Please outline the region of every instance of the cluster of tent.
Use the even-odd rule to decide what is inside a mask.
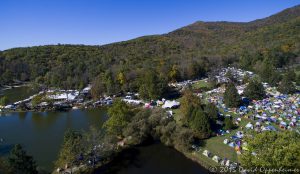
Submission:
[[[244,78],[246,75],[250,78],[252,78],[254,75],[254,73],[250,71],[245,71],[241,69],[238,69],[234,67],[228,67],[226,68],[222,68],[216,76],[215,74],[215,77],[218,83],[226,83],[230,80],[227,76],[228,73],[232,73],[231,74],[238,82],[242,82]]]
[[[231,112],[243,116],[249,113],[254,113],[249,117],[253,120],[258,120],[256,124],[258,130],[277,130],[269,124],[274,123],[284,129],[292,129],[300,127],[300,107],[299,109],[300,101],[300,94],[286,95],[277,95],[276,89],[271,92],[276,96],[271,96],[262,100],[254,101],[250,102],[247,98],[243,97],[242,100],[245,105],[242,106],[236,109],[231,108],[227,108],[224,103],[224,99],[222,95],[221,95],[225,90],[222,86],[211,91],[209,91],[200,97],[207,99],[207,101],[216,105],[218,109],[222,109],[225,112]],[[241,92],[245,86],[242,85],[240,88]],[[254,126],[247,125],[253,130]],[[263,126],[262,122],[267,124],[267,126]]]
[[[152,108],[156,106],[162,107],[164,109],[174,109],[179,107],[180,106],[180,102],[179,102],[175,100],[169,100],[161,99],[163,100],[152,101],[148,103],[145,103],[144,107],[147,108]]]
[[[216,155],[212,155],[212,153],[210,151],[206,150],[204,150],[202,154],[207,157],[211,158],[214,161],[220,164],[221,165],[229,167],[233,169],[235,169],[237,167],[237,163],[235,162],[230,161],[230,160],[225,158],[223,159],[220,157]]]
[[[242,141],[244,136],[244,133],[241,131],[236,131],[238,132],[234,135],[229,138],[231,139],[224,139],[223,143],[235,149],[238,154],[241,154],[242,149],[245,150],[247,150],[246,145],[246,143]]]
[[[254,119],[258,119],[258,123],[263,122],[268,124],[274,122],[272,123],[278,124],[281,128],[286,129],[292,129],[300,126],[300,107],[299,109],[300,101],[300,95],[298,94],[294,94],[292,95],[281,95],[274,97],[272,97],[257,101],[253,101],[253,105],[252,106],[248,106],[248,109],[254,113],[252,117]]]
[[[210,91],[208,91],[203,95],[204,94],[200,94],[200,97],[204,98],[209,101],[208,102],[216,104],[216,106],[225,110],[228,110],[228,108],[226,108],[224,103],[223,94],[225,92],[225,88],[223,85],[222,87],[216,88]],[[236,87],[238,91],[239,94],[241,94],[243,93],[245,88],[246,88],[246,85],[241,85]],[[243,102],[247,99],[245,97],[242,98]],[[247,102],[249,102],[248,100]]]
[[[49,93],[54,93],[49,95],[48,94],[48,98],[55,100],[66,100],[70,101],[75,100],[75,98],[79,95],[79,91],[75,90],[59,90],[53,91],[55,90],[50,90],[46,92]]]

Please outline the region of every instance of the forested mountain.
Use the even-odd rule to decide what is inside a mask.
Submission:
[[[14,80],[29,81],[33,81],[50,86],[57,86],[67,88],[78,88],[94,81],[96,77],[106,82],[106,87],[110,84],[119,85],[118,87],[114,86],[114,89],[119,89],[134,90],[137,86],[139,77],[144,75],[149,69],[157,75],[168,81],[191,78],[196,78],[203,75],[213,67],[222,65],[233,64],[251,68],[255,67],[258,61],[262,61],[267,58],[272,60],[274,66],[279,67],[284,66],[297,60],[296,58],[300,56],[300,7],[299,5],[269,17],[246,23],[224,22],[198,22],[166,34],[161,35],[147,36],[127,41],[100,46],[70,45],[55,45],[39,46],[23,48],[14,48],[0,52],[0,85],[12,83]]]

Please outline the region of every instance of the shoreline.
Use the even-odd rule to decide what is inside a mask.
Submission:
[[[0,86],[0,91],[3,91],[11,89],[16,88],[27,86],[31,83],[29,82],[24,82],[24,83],[17,85],[8,85]]]
[[[182,154],[187,158],[190,160],[194,161],[195,162],[209,171],[210,167],[212,167],[211,165],[207,164],[206,163],[206,162],[201,160],[193,155],[193,152],[191,153],[184,152],[178,149],[179,148],[171,147],[173,148]]]

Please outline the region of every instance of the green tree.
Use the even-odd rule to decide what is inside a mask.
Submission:
[[[296,81],[297,76],[294,70],[291,69],[286,72],[286,76],[287,76],[289,80],[293,82]]]
[[[55,164],[56,164],[57,167],[61,167],[67,165],[71,167],[78,162],[77,160],[80,154],[84,153],[86,149],[85,149],[83,136],[81,132],[70,130],[69,130],[64,134],[64,138],[62,146],[59,153],[58,159]]]
[[[96,77],[92,83],[91,92],[91,94],[94,99],[99,99],[104,93],[105,95],[106,89],[105,84],[104,84],[100,75]]]
[[[38,105],[43,101],[44,97],[44,95],[38,95],[34,97],[33,97],[31,101],[32,105],[32,106],[36,107]]]
[[[0,105],[4,106],[8,104],[9,104],[9,100],[8,97],[4,96],[0,98]]]
[[[271,85],[276,86],[280,80],[280,75],[276,70],[272,63],[272,61],[266,58],[257,68],[257,72],[258,71],[261,78],[263,82],[266,82],[270,84]]]
[[[251,80],[247,86],[244,91],[244,96],[250,99],[258,100],[262,100],[264,97],[266,93],[265,94],[265,90],[262,84],[262,83],[257,80]]]
[[[253,61],[252,63],[253,58],[252,60],[250,53],[246,51],[246,52],[242,54],[241,58],[239,60],[239,64],[242,69],[249,70],[253,70],[251,69],[252,65]]]
[[[218,109],[215,104],[211,103],[209,103],[205,105],[204,110],[205,112],[211,120],[216,120],[218,116]]]
[[[249,83],[251,79],[250,78],[249,74],[247,73],[242,80],[243,83],[246,84],[244,83]]]
[[[144,76],[140,77],[139,88],[139,93],[141,98],[146,99],[157,99],[161,98],[166,91],[168,86],[167,83],[166,79],[157,75],[157,73],[151,70],[150,70],[146,72],[145,72]]]
[[[297,74],[296,81],[296,85],[300,86],[300,73],[298,76]]]
[[[232,130],[234,127],[234,125],[232,121],[231,117],[225,117],[224,124],[224,129],[227,130]]]
[[[211,132],[210,120],[209,119],[207,115],[202,110],[202,109],[197,108],[199,109],[194,109],[193,113],[192,114],[191,119],[189,121],[189,125],[191,129],[195,131],[196,135],[200,138],[208,138],[210,136]]]
[[[133,113],[129,106],[124,102],[120,100],[115,100],[112,106],[108,110],[109,119],[104,123],[104,128],[106,128],[107,132],[110,134],[118,136],[122,136],[123,134],[123,130],[128,124],[130,120],[133,115]]]
[[[280,83],[278,87],[278,91],[284,94],[293,94],[296,90],[295,86],[288,75],[285,75]]]
[[[204,107],[204,111],[205,113],[208,117],[210,121],[210,124],[212,129],[216,128],[217,124],[216,126],[216,122],[218,117],[218,108],[214,105],[216,104],[210,103],[206,104]]]
[[[224,95],[224,102],[226,106],[230,108],[237,107],[240,105],[241,99],[235,86],[233,83],[229,83],[228,85],[227,83],[226,89]]]
[[[300,168],[300,148],[299,144],[300,140],[300,135],[293,131],[276,132],[274,131],[264,131],[263,133],[255,134],[255,137],[246,137],[244,142],[247,142],[247,147],[249,150],[243,152],[241,156],[241,163],[244,168],[265,167],[263,168],[276,169],[282,168],[289,169]],[[252,154],[254,151],[255,155]]]
[[[127,138],[128,137],[130,136],[131,138],[129,141],[129,143],[134,144],[132,145],[140,144],[145,141],[145,140],[151,136],[151,132],[152,126],[156,126],[157,125],[152,125],[148,122],[148,118],[149,118],[151,114],[151,110],[144,110],[144,109],[135,114],[134,116],[124,130],[124,134]]]
[[[183,93],[183,95],[181,99],[181,104],[180,109],[183,117],[181,118],[183,122],[183,123],[187,123],[191,115],[194,108],[200,108],[201,106],[201,102],[200,98],[193,94],[192,90],[190,89],[186,89]]]
[[[9,165],[13,172],[13,173],[18,174],[38,174],[36,162],[34,160],[32,156],[27,155],[27,153],[25,152],[20,144],[16,144],[18,145],[15,145],[13,149],[12,149],[9,157],[8,160]]]
[[[188,66],[186,72],[186,77],[189,79],[195,79],[201,77],[205,75],[205,69],[196,61],[192,61],[188,63]]]
[[[194,134],[192,130],[184,127],[178,126],[177,125],[175,132],[174,131],[173,141],[175,148],[181,150],[185,152],[189,152],[191,149],[192,144],[194,141]]]
[[[110,95],[114,94],[119,91],[117,87],[119,85],[117,85],[118,83],[114,80],[113,75],[111,71],[106,71],[104,75],[104,81],[106,89],[105,94]]]
[[[225,77],[226,77],[232,81],[232,82],[236,82],[236,79],[233,75],[231,71],[232,70],[230,70],[226,72]]]

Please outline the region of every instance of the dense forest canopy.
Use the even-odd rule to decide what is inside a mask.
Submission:
[[[119,86],[113,89],[134,90],[138,90],[139,77],[149,70],[156,72],[158,76],[162,76],[170,81],[197,78],[205,76],[208,71],[217,66],[232,64],[238,65],[244,68],[253,69],[257,66],[257,62],[261,62],[266,59],[271,60],[273,66],[277,68],[297,62],[300,55],[300,5],[291,8],[267,18],[245,23],[223,22],[198,22],[163,35],[146,36],[128,41],[110,44],[102,46],[68,45],[55,45],[39,46],[23,48],[14,48],[0,52],[0,85],[9,84],[17,80],[24,81],[31,81],[53,87],[74,88],[81,88],[88,84],[93,82],[96,78],[109,80],[106,84],[111,83]]]

